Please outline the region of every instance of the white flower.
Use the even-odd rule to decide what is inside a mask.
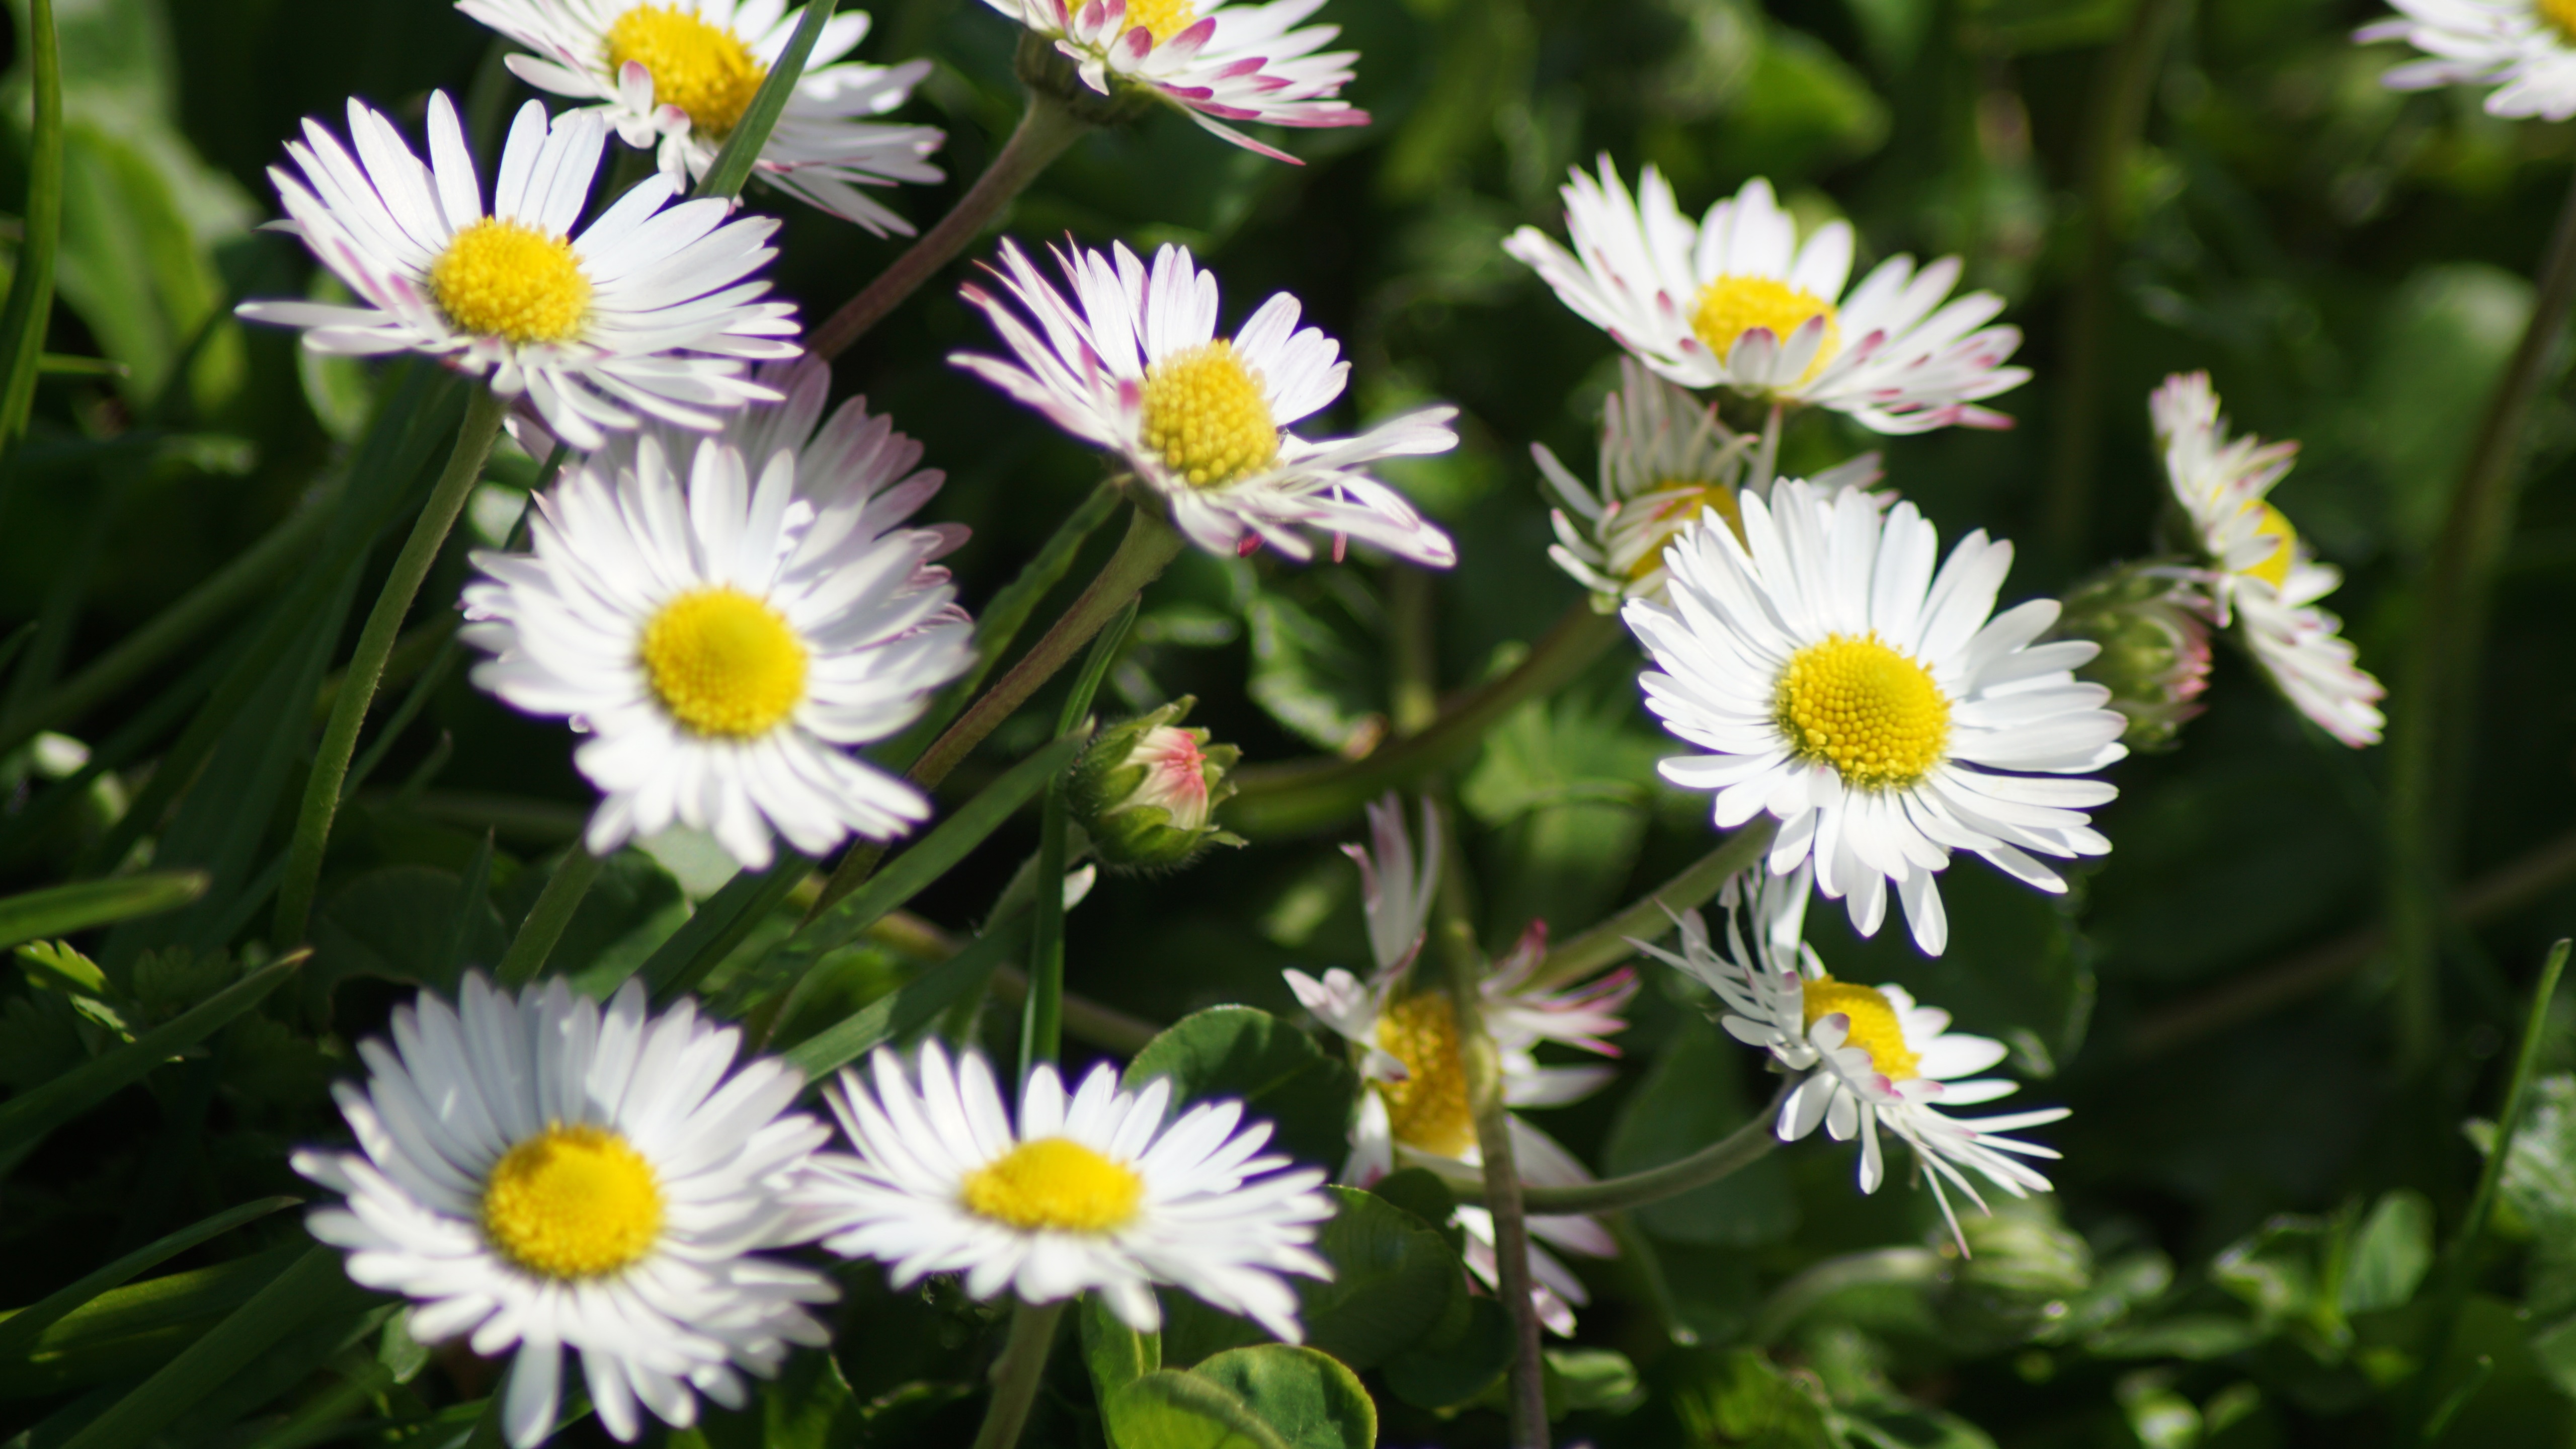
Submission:
[[[1558,542],[1548,552],[1561,569],[1593,591],[1595,607],[1608,613],[1629,597],[1660,598],[1665,585],[1664,548],[1685,523],[1711,508],[1733,528],[1758,439],[1732,430],[1718,418],[1714,408],[1650,371],[1633,357],[1621,358],[1621,386],[1606,399],[1599,453],[1600,488],[1597,493],[1577,479],[1542,443],[1530,448],[1548,488],[1564,506],[1550,510]],[[1878,453],[1863,454],[1811,480],[1828,491],[1871,487],[1883,476]]]
[[[1459,1020],[1450,995],[1438,990],[1406,991],[1404,977],[1419,949],[1439,869],[1438,835],[1426,801],[1419,869],[1398,801],[1392,796],[1369,808],[1377,852],[1345,847],[1362,868],[1366,914],[1379,971],[1366,982],[1337,967],[1318,979],[1296,970],[1283,973],[1300,1002],[1353,1046],[1366,1088],[1342,1180],[1366,1188],[1399,1166],[1421,1165],[1461,1180],[1481,1181],[1483,1159],[1468,1096]],[[1535,927],[1482,983],[1478,1015],[1499,1054],[1506,1107],[1556,1106],[1589,1096],[1615,1075],[1607,1067],[1542,1067],[1532,1049],[1545,1040],[1616,1057],[1608,1038],[1626,1025],[1617,1014],[1637,990],[1633,973],[1622,968],[1586,986],[1553,993],[1531,991],[1529,981],[1544,954],[1545,932]],[[1510,1131],[1517,1175],[1528,1184],[1569,1187],[1594,1180],[1578,1161],[1544,1132],[1513,1116]],[[1534,1300],[1544,1321],[1561,1336],[1573,1331],[1573,1307],[1589,1301],[1579,1277],[1534,1242],[1530,1253]],[[1532,1236],[1579,1254],[1604,1258],[1617,1252],[1612,1235],[1589,1215],[1549,1215],[1529,1219]],[[1460,1207],[1458,1220],[1469,1236],[1467,1265],[1489,1287],[1499,1286],[1493,1219],[1484,1208]]]
[[[1804,901],[1804,883],[1766,882],[1753,870],[1730,881],[1721,899],[1730,911],[1725,951],[1714,948],[1697,911],[1679,916],[1680,954],[1635,941],[1640,949],[1702,981],[1719,995],[1722,1028],[1799,1077],[1782,1104],[1775,1130],[1782,1141],[1800,1140],[1822,1123],[1833,1141],[1861,1140],[1858,1187],[1872,1194],[1885,1178],[1879,1127],[1913,1148],[1956,1239],[1966,1249],[1944,1182],[1986,1207],[1966,1168],[2016,1196],[2050,1189],[2046,1179],[2019,1158],[2057,1158],[2056,1151],[2001,1134],[2064,1119],[2068,1110],[2053,1108],[1980,1118],[1952,1118],[1940,1108],[1980,1104],[2010,1095],[2016,1085],[2001,1078],[1974,1078],[2007,1055],[2001,1042],[1949,1031],[1950,1013],[1918,1004],[1901,986],[1871,988],[1833,979],[1798,935],[1791,911]]]
[[[968,1294],[987,1299],[1009,1288],[1022,1302],[1043,1304],[1091,1290],[1138,1332],[1158,1332],[1162,1320],[1153,1285],[1171,1284],[1294,1343],[1301,1338],[1297,1296],[1283,1274],[1329,1278],[1330,1267],[1310,1250],[1317,1224],[1334,1213],[1318,1170],[1289,1170],[1286,1157],[1260,1154],[1272,1132],[1267,1122],[1244,1123],[1241,1103],[1199,1103],[1166,1124],[1170,1083],[1159,1079],[1136,1093],[1120,1090],[1113,1066],[1095,1066],[1069,1098],[1051,1064],[1040,1064],[1025,1084],[1015,1129],[987,1064],[970,1052],[954,1068],[935,1039],[921,1047],[916,1081],[891,1050],[871,1056],[874,1089],[849,1069],[825,1092],[858,1156],[820,1155],[796,1197],[834,1253],[885,1261],[898,1287],[933,1273],[963,1272]]]
[[[889,840],[929,817],[929,802],[911,784],[852,757],[846,747],[886,737],[919,715],[931,692],[969,666],[971,633],[944,572],[925,563],[954,543],[951,533],[897,526],[937,485],[935,474],[903,478],[919,448],[853,402],[807,442],[824,383],[820,372],[779,379],[794,391],[788,407],[746,420],[739,435],[698,442],[684,489],[658,435],[594,457],[537,503],[530,554],[476,553],[480,578],[465,590],[466,641],[494,656],[475,668],[475,682],[531,714],[569,717],[589,735],[575,761],[604,795],[585,836],[594,854],[679,823],[711,831],[746,869],[770,864],[773,830],[809,856],[826,852],[850,834]]]
[[[2356,748],[2379,742],[2385,718],[2376,704],[2386,693],[2378,680],[2358,667],[2354,644],[2339,635],[2340,620],[2314,604],[2340,584],[2340,571],[2319,561],[2267,495],[2295,461],[2296,442],[2265,444],[2257,437],[2229,438],[2207,373],[2171,376],[2150,398],[2150,413],[2170,485],[2191,520],[2209,571],[2202,576],[2218,626],[2239,625],[2239,636],[2293,706],[2340,741]]]
[[[1598,180],[1578,170],[1563,191],[1572,252],[1526,225],[1505,243],[1507,251],[1539,271],[1565,304],[1666,377],[1691,388],[1722,387],[1766,401],[1830,407],[1881,433],[1915,433],[1945,426],[2009,427],[2011,419],[1971,405],[2027,381],[2028,370],[2003,365],[2021,340],[2013,326],[1984,327],[2004,305],[1994,293],[1976,292],[1944,303],[1962,270],[1958,258],[1944,258],[1918,271],[1910,256],[1891,257],[1845,294],[1854,248],[1853,229],[1839,220],[1820,227],[1802,243],[1767,182],[1757,177],[1695,225],[1681,213],[1668,184],[1650,164],[1633,200],[1605,155]]]
[[[2399,14],[2357,30],[2356,41],[2403,40],[2427,56],[2388,71],[2382,81],[2393,90],[2418,90],[2453,84],[2496,84],[2483,103],[2489,113],[2504,117],[2539,117],[2558,122],[2576,115],[2576,4],[2568,0],[2390,0]]]
[[[804,1084],[797,1072],[769,1057],[733,1066],[740,1033],[702,1019],[688,1002],[651,1017],[642,984],[631,980],[604,1008],[556,980],[514,996],[470,975],[457,1008],[429,993],[393,1011],[392,1039],[361,1042],[368,1081],[333,1088],[360,1151],[294,1153],[293,1169],[346,1199],[309,1216],[313,1236],[345,1252],[352,1281],[413,1299],[409,1331],[425,1343],[464,1338],[477,1355],[516,1350],[502,1412],[509,1443],[527,1449],[554,1429],[565,1350],[578,1353],[592,1406],[617,1439],[638,1437],[638,1404],[677,1429],[693,1424],[698,1393],[735,1408],[747,1399],[737,1369],[773,1376],[792,1344],[824,1345],[828,1333],[804,1308],[838,1296],[824,1276],[759,1252],[811,1238],[796,1226],[783,1196],[829,1131],[812,1117],[785,1112]]]
[[[1287,293],[1274,294],[1231,339],[1217,337],[1217,281],[1177,245],[1159,248],[1150,271],[1121,243],[1109,255],[1074,247],[1054,251],[1075,300],[1052,287],[1014,242],[1005,240],[996,278],[1027,319],[976,284],[961,293],[990,316],[1018,361],[961,353],[950,359],[1086,441],[1114,450],[1168,509],[1174,527],[1203,549],[1229,557],[1266,543],[1300,562],[1313,554],[1300,526],[1343,536],[1436,568],[1455,563],[1453,544],[1395,491],[1362,470],[1383,457],[1444,453],[1456,445],[1452,407],[1431,407],[1388,421],[1356,438],[1311,441],[1287,429],[1340,395],[1349,369],[1333,339],[1297,324],[1301,306]]]
[[[665,206],[677,193],[667,177],[650,178],[627,192],[576,237],[567,235],[586,204],[607,131],[596,117],[574,113],[549,124],[539,102],[522,107],[508,136],[489,213],[462,129],[445,93],[433,93],[429,107],[430,166],[422,165],[387,118],[352,99],[348,110],[354,154],[316,121],[306,120],[303,142],[287,146],[301,176],[270,168],[295,232],[365,305],[278,301],[244,303],[237,311],[247,319],[306,329],[306,348],[340,354],[424,353],[487,381],[500,396],[526,398],[553,431],[582,449],[599,447],[606,429],[632,429],[643,415],[710,430],[727,410],[774,395],[744,377],[746,359],[794,357],[792,304],[759,301],[769,284],[741,280],[776,253],[766,244],[778,223],[765,218],[728,219],[729,203],[714,198]]]
[[[510,71],[539,90],[592,103],[630,147],[655,148],[660,169],[678,187],[705,176],[803,16],[775,0],[457,0],[460,11],[536,52],[507,58]],[[924,161],[944,139],[935,127],[878,124],[860,118],[881,115],[902,105],[931,67],[926,59],[891,68],[841,61],[870,30],[869,14],[844,8],[827,21],[756,163],[755,174],[785,192],[877,233],[912,234],[914,227],[858,187],[939,181],[943,173]]]
[[[1225,122],[1250,122],[1304,128],[1365,126],[1370,116],[1337,98],[1341,87],[1352,80],[1356,51],[1316,52],[1340,33],[1331,24],[1296,29],[1324,0],[1272,0],[1265,4],[1201,4],[1186,0],[986,0],[996,9],[1046,40],[1075,63],[1084,85],[1107,97],[1115,81],[1182,109],[1198,126],[1233,144],[1294,165],[1297,159],[1245,135]]]
[[[1882,515],[1868,497],[1784,479],[1765,501],[1741,499],[1743,537],[1702,514],[1668,550],[1669,602],[1631,600],[1623,616],[1659,666],[1641,676],[1649,705],[1675,736],[1710,753],[1665,759],[1660,772],[1676,786],[1714,791],[1713,822],[1729,830],[1766,811],[1781,820],[1768,868],[1783,875],[1812,860],[1818,890],[1846,903],[1855,929],[1873,935],[1894,886],[1921,950],[1939,955],[1948,930],[1935,878],[1954,850],[1972,851],[2026,884],[2061,893],[2065,882],[2035,856],[2099,856],[2110,848],[2080,813],[2116,796],[2108,782],[2054,777],[2091,773],[2122,757],[2122,717],[2102,707],[2109,692],[2070,673],[2099,651],[2089,640],[2033,644],[2059,614],[2055,600],[2033,600],[1989,619],[2013,551],[1972,532],[1934,574],[1937,534],[1908,502]]]

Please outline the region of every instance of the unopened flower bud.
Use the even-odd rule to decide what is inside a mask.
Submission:
[[[2181,725],[2202,712],[2211,660],[2208,604],[2191,581],[2138,565],[2121,565],[2077,587],[2067,598],[2054,637],[2091,640],[2101,648],[2096,658],[2076,670],[2078,677],[2111,689],[2109,706],[2127,719],[2122,741],[2136,751],[2159,752],[2174,748]]]
[[[1234,746],[1208,744],[1208,730],[1178,727],[1196,700],[1186,697],[1103,732],[1075,767],[1069,799],[1101,862],[1114,868],[1168,868],[1184,865],[1210,843],[1241,845],[1243,840],[1210,824],[1214,807],[1235,791],[1228,775],[1241,756]]]

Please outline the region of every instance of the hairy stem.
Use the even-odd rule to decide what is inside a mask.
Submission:
[[[1759,863],[1777,830],[1778,819],[1764,814],[1724,839],[1714,850],[1629,907],[1550,951],[1533,974],[1529,989],[1536,990],[1580,979],[1633,954],[1631,939],[1654,940],[1670,928],[1672,914],[1694,909],[1716,895],[1736,872]]]
[[[1020,1074],[1024,1083],[1037,1064],[1059,1060],[1063,1027],[1064,890],[1069,828],[1066,772],[1057,773],[1047,784],[1043,808],[1029,962],[1031,991],[1025,1004],[1020,1051]],[[1085,722],[1099,686],[1133,622],[1139,602],[1132,594],[1116,621],[1099,634],[1059,715],[1058,737],[1089,732]]]
[[[1005,1347],[994,1368],[995,1393],[971,1449],[1012,1449],[1018,1442],[1042,1380],[1057,1325],[1066,1305],[1066,1299],[1044,1304],[1019,1303],[1014,1312]]]
[[[1657,1168],[1617,1178],[1566,1187],[1518,1186],[1522,1200],[1528,1212],[1550,1216],[1615,1212],[1648,1205],[1721,1180],[1763,1158],[1778,1144],[1772,1130],[1787,1089],[1785,1085],[1772,1102],[1736,1131],[1707,1148]],[[1462,1200],[1485,1201],[1484,1195],[1461,1184],[1457,1194]]]

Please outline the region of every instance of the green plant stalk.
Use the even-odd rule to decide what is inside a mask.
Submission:
[[[27,158],[28,186],[22,221],[22,240],[6,302],[0,305],[0,463],[6,462],[22,440],[29,421],[51,307],[66,174],[61,56],[52,0],[29,0],[27,36],[31,60],[32,128]]]
[[[1538,990],[1581,979],[1635,953],[1630,939],[1655,940],[1671,928],[1672,915],[1694,909],[1715,896],[1735,873],[1759,863],[1777,831],[1777,818],[1764,814],[1722,840],[1713,851],[1625,909],[1550,951],[1532,975],[1529,989]]]
[[[1533,1300],[1527,1209],[1510,1136],[1510,1118],[1504,1103],[1499,1054],[1482,1021],[1481,980],[1485,966],[1455,891],[1442,891],[1442,919],[1435,928],[1440,938],[1469,1102],[1472,1106],[1484,1177],[1481,1199],[1494,1219],[1499,1296],[1511,1316],[1515,1344],[1507,1393],[1512,1449],[1549,1449],[1539,1322]]]
[[[604,868],[605,860],[577,842],[554,869],[496,969],[497,982],[505,988],[521,987],[534,980],[585,896]]]
[[[1550,1216],[1619,1212],[1649,1205],[1722,1180],[1765,1156],[1778,1145],[1773,1128],[1786,1087],[1781,1094],[1740,1128],[1711,1146],[1667,1164],[1630,1175],[1561,1188],[1521,1185],[1520,1193],[1528,1212]],[[1461,1201],[1486,1201],[1485,1192],[1457,1183],[1456,1191]]]
[[[487,388],[478,388],[471,398],[455,446],[366,621],[309,774],[281,886],[273,930],[277,943],[301,941],[320,877],[324,853],[358,735],[402,623],[481,472],[507,409],[507,403]]]
[[[1323,759],[1248,768],[1235,773],[1238,791],[1222,808],[1225,827],[1255,839],[1314,832],[1358,815],[1368,802],[1462,756],[1524,701],[1554,693],[1602,655],[1624,632],[1616,616],[1597,614],[1586,599],[1573,605],[1511,672],[1456,697],[1429,726],[1355,761]]]
[[[693,197],[737,198],[755,169],[760,153],[789,100],[821,32],[836,8],[837,0],[809,0],[798,25],[694,192]]]
[[[1021,1302],[1015,1308],[1003,1353],[994,1368],[995,1393],[973,1444],[973,1449],[1011,1449],[1018,1443],[1040,1385],[1059,1321],[1070,1299],[1036,1305]]]
[[[1011,136],[966,194],[888,268],[808,336],[806,346],[816,357],[835,358],[886,316],[993,223],[1021,192],[1093,126],[1056,98],[1033,88],[1028,94],[1028,107]]]
[[[1133,513],[1129,530],[1101,571],[1054,626],[914,763],[907,775],[925,790],[933,790],[966,756],[1046,682],[1163,571],[1182,546],[1181,537],[1160,519],[1139,508]],[[808,918],[815,919],[867,879],[884,852],[881,845],[863,842],[844,854]]]
[[[1043,807],[1029,962],[1030,990],[1024,1004],[1019,1066],[1023,1085],[1038,1063],[1056,1063],[1061,1057],[1064,984],[1064,877],[1067,869],[1068,827],[1067,772],[1059,772],[1048,781]],[[1139,602],[1132,596],[1118,618],[1097,636],[1058,717],[1058,738],[1090,733],[1085,724],[1098,689],[1134,622]]]
[[[2390,929],[2397,985],[2393,998],[2401,1069],[2422,1070],[2434,1060],[2441,1040],[2438,953],[2444,892],[2454,853],[2456,781],[2470,727],[2493,574],[2516,509],[2518,451],[2531,408],[2576,304],[2576,176],[2572,176],[2542,267],[2532,314],[2493,395],[2453,495],[2425,580],[2402,671],[2391,699],[2388,826]]]

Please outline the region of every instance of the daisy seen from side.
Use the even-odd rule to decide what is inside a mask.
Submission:
[[[2491,115],[2564,121],[2576,115],[2576,4],[2568,0],[2389,0],[2397,14],[2358,29],[2354,37],[2359,43],[2400,40],[2420,51],[2423,57],[2389,69],[2382,82],[2393,90],[2420,90],[2455,84],[2492,86],[2482,104]]]
[[[1950,298],[1962,268],[1957,257],[1917,268],[1911,256],[1891,257],[1847,290],[1856,239],[1849,223],[1832,220],[1803,238],[1767,182],[1757,177],[1695,224],[1681,212],[1668,183],[1650,164],[1633,198],[1606,155],[1597,178],[1577,169],[1563,190],[1571,250],[1527,225],[1505,242],[1506,251],[1538,271],[1565,304],[1659,373],[1688,388],[1729,390],[1768,404],[1829,407],[1880,433],[1916,433],[1947,426],[2009,427],[2011,419],[1974,404],[2026,382],[2028,370],[2004,364],[2021,340],[2018,328],[1985,325],[2001,312],[2003,299],[1985,291]]]
[[[873,1053],[867,1077],[846,1069],[825,1093],[856,1155],[822,1153],[794,1197],[833,1253],[882,1260],[899,1288],[934,1273],[963,1273],[967,1293],[984,1300],[1008,1291],[1025,1303],[1046,1303],[1093,1291],[1129,1326],[1150,1334],[1162,1326],[1155,1285],[1176,1286],[1291,1343],[1302,1338],[1291,1275],[1329,1279],[1330,1267],[1311,1250],[1318,1224],[1335,1212],[1318,1169],[1293,1169],[1285,1157],[1268,1153],[1270,1124],[1245,1120],[1240,1102],[1198,1103],[1168,1121],[1170,1084],[1161,1078],[1133,1092],[1120,1087],[1114,1067],[1097,1065],[1069,1095],[1051,1063],[1036,1067],[1011,1114],[983,1057],[967,1052],[954,1063],[934,1039],[909,1066],[890,1049]]]
[[[1455,408],[1437,405],[1389,420],[1354,438],[1310,440],[1290,429],[1341,395],[1349,369],[1336,343],[1316,328],[1298,326],[1301,305],[1287,293],[1274,294],[1230,338],[1217,335],[1218,281],[1178,245],[1160,247],[1149,268],[1121,243],[1106,254],[1070,245],[1054,251],[1071,296],[1051,285],[1014,242],[1004,240],[1000,267],[988,267],[1002,295],[970,283],[961,295],[987,313],[1015,356],[956,353],[949,359],[1087,442],[1113,450],[1191,543],[1224,557],[1267,545],[1300,562],[1314,554],[1301,529],[1332,534],[1336,558],[1346,537],[1427,566],[1449,568],[1456,560],[1451,539],[1367,469],[1380,459],[1443,453],[1456,446]]]
[[[1340,89],[1353,80],[1357,51],[1322,51],[1340,32],[1335,25],[1303,25],[1324,0],[1271,0],[1257,4],[1196,0],[986,0],[1072,62],[1083,87],[1105,98],[1133,92],[1179,109],[1202,129],[1234,145],[1294,165],[1299,160],[1236,129],[1243,122],[1307,129],[1367,125],[1370,117],[1339,98]]]
[[[531,51],[506,59],[511,72],[539,90],[581,102],[607,120],[628,146],[654,150],[659,167],[680,188],[705,175],[788,44],[804,12],[772,0],[458,0],[459,10]],[[870,119],[898,109],[931,67],[925,59],[887,68],[845,59],[871,29],[868,12],[844,8],[826,22],[755,165],[754,174],[779,190],[878,234],[913,234],[913,225],[861,189],[941,181],[943,173],[926,160],[944,139],[934,127],[884,124]]]
[[[288,149],[296,168],[269,171],[291,220],[273,225],[293,233],[359,298],[357,305],[253,300],[236,309],[247,320],[303,329],[307,349],[354,356],[416,351],[483,380],[501,397],[524,400],[554,433],[584,450],[648,417],[711,430],[727,411],[773,395],[744,375],[751,361],[795,356],[793,305],[764,299],[769,283],[750,275],[772,257],[773,219],[729,218],[729,202],[681,201],[668,178],[652,177],[627,192],[576,236],[570,234],[589,196],[607,132],[597,117],[575,112],[550,123],[540,103],[521,108],[506,140],[489,211],[455,108],[443,92],[431,95],[428,117],[431,164],[422,164],[387,117],[352,99],[348,145],[312,119]]]
[[[463,1339],[477,1355],[511,1355],[502,1426],[515,1449],[541,1443],[556,1426],[565,1354],[576,1354],[592,1406],[613,1436],[631,1442],[641,1431],[639,1407],[677,1429],[694,1424],[700,1395],[732,1408],[747,1402],[741,1372],[772,1377],[793,1345],[822,1346],[829,1335],[807,1309],[838,1297],[828,1278],[764,1251],[806,1241],[784,1198],[829,1129],[813,1118],[788,1111],[804,1079],[777,1059],[736,1060],[740,1033],[700,1017],[688,1002],[654,1015],[634,980],[605,1004],[573,994],[561,980],[512,994],[471,975],[454,1007],[431,992],[394,1011],[390,1037],[359,1044],[368,1079],[333,1088],[359,1150],[296,1152],[293,1169],[341,1197],[308,1217],[313,1236],[345,1252],[353,1281],[412,1299],[410,1333],[424,1343]]]

